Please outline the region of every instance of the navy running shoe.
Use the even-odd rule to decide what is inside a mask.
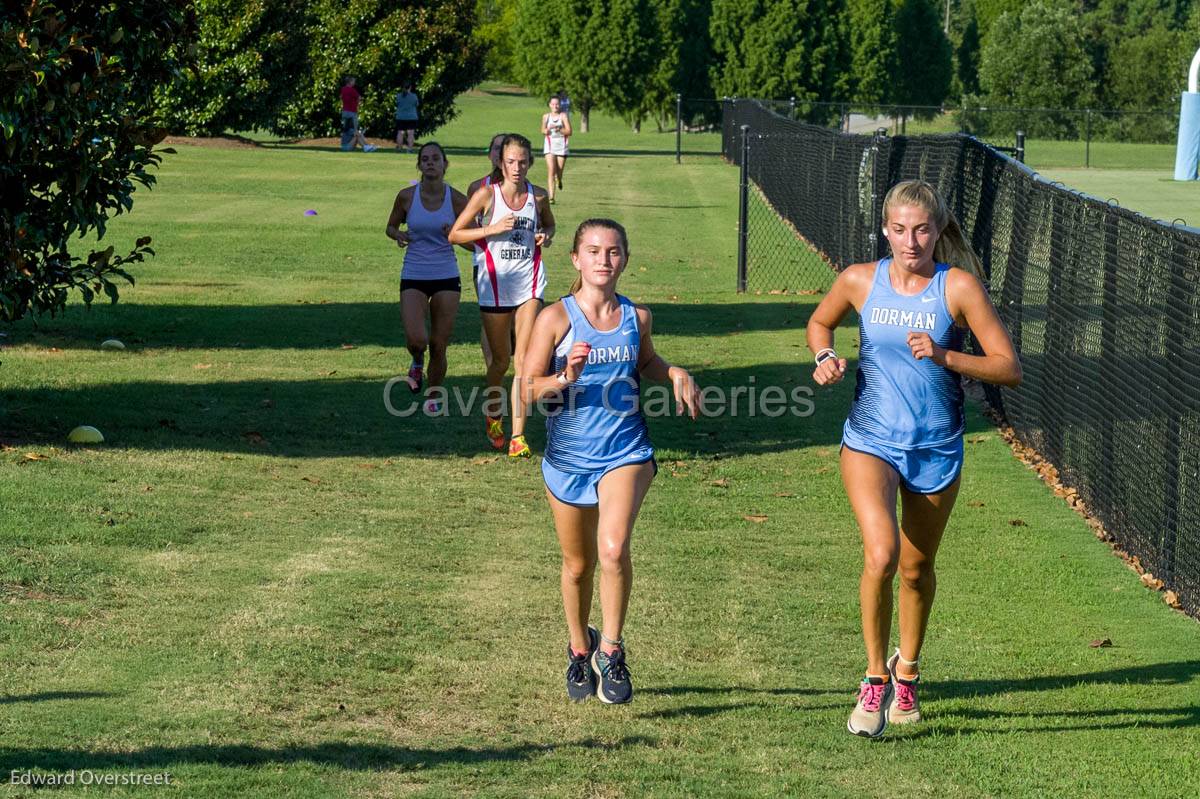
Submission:
[[[625,662],[626,654],[623,641],[612,654],[606,654],[598,646],[592,657],[592,668],[598,676],[597,696],[604,704],[623,704],[631,701],[633,693],[629,670]]]
[[[568,660],[568,667],[566,673],[567,693],[570,700],[576,702],[582,702],[596,692],[596,679],[589,662],[592,654],[598,647],[599,639],[599,634],[595,627],[588,626],[589,651],[581,655],[575,655],[569,643],[567,648]]]

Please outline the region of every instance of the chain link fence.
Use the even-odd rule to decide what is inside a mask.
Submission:
[[[886,128],[891,136],[962,132],[994,145],[1011,147],[1020,131],[1031,141],[1032,157],[1040,164],[1061,167],[1127,167],[1145,162],[1147,153],[1173,163],[1173,150],[1178,128],[1178,109],[1140,110],[910,106],[792,100],[756,100],[765,109],[785,119],[833,128],[842,132],[870,135],[880,128]],[[1144,151],[1132,154],[1135,162],[1130,164],[1130,143],[1148,145]],[[727,97],[727,102],[745,102]]]
[[[931,182],[947,199],[984,264],[990,294],[1020,353],[1025,379],[1018,389],[987,388],[988,402],[1006,418],[1021,441],[1041,454],[1127,551],[1177,595],[1186,611],[1200,616],[1200,230],[1169,225],[1048,182],[1027,167],[970,136],[959,134],[916,136],[859,135],[795,121],[758,101],[732,100],[725,103],[723,154],[743,171],[738,286],[743,290],[805,292],[826,288],[838,268],[883,256],[886,245],[879,234],[882,197],[893,183],[915,177]]]

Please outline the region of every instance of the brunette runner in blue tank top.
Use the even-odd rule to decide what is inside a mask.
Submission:
[[[860,580],[860,601],[867,666],[857,703],[846,725],[851,733],[870,738],[882,735],[888,723],[913,723],[922,717],[917,699],[918,661],[935,592],[934,559],[958,492],[963,456],[963,398],[960,376],[1012,387],[1021,381],[1021,369],[1007,333],[977,275],[982,271],[951,212],[931,185],[910,180],[894,186],[885,199],[882,222],[893,255],[878,262],[848,266],[809,319],[808,342],[816,357],[815,381],[824,386],[841,380],[848,365],[834,350],[834,332],[851,310],[860,315],[860,353],[854,400],[843,430],[842,481],[863,535],[864,564]],[[893,605],[893,577],[900,574],[899,647],[888,657]],[[963,336],[968,329],[985,355],[962,353]],[[897,496],[904,516],[896,519]]]
[[[562,407],[547,418],[547,442],[543,470],[548,489],[560,500],[569,504],[589,506],[597,504],[595,486],[606,473],[621,465],[651,461],[654,455],[643,416],[638,408],[640,383],[638,365],[640,339],[634,303],[617,294],[621,312],[620,322],[609,331],[598,331],[587,320],[573,294],[562,298],[562,306],[569,318],[570,330],[554,350],[553,373],[564,371],[574,344],[578,341],[589,344],[586,368],[575,383],[565,388]],[[573,491],[569,485],[575,475],[586,475],[586,485],[581,492]]]
[[[566,687],[569,699],[581,702],[594,693],[605,703],[628,703],[633,691],[622,636],[632,578],[630,543],[634,521],[656,470],[644,420],[638,408],[640,379],[671,380],[678,410],[695,418],[699,395],[688,371],[667,364],[655,351],[651,338],[652,320],[650,312],[616,293],[616,281],[626,265],[629,250],[625,230],[613,220],[591,219],[579,225],[570,256],[579,275],[569,295],[539,315],[529,342],[523,388],[528,403],[552,399],[554,408],[547,408],[548,442],[542,469],[562,555],[561,588],[569,635]],[[600,563],[603,624],[600,630],[588,625],[596,563]]]

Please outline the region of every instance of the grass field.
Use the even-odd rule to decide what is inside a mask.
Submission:
[[[627,632],[637,697],[631,706],[568,705],[563,694],[565,632],[558,595],[558,555],[537,462],[506,463],[487,448],[479,418],[389,417],[381,397],[385,381],[406,367],[396,300],[401,255],[382,232],[394,192],[415,176],[414,158],[286,145],[240,150],[183,146],[162,165],[159,185],[111,228],[117,249],[148,233],[158,251],[117,306],[71,307],[65,315],[9,328],[0,366],[0,590],[5,601],[0,647],[0,772],[171,773],[175,796],[591,796],[1186,796],[1200,783],[1200,624],[1166,608],[1010,451],[975,411],[970,414],[964,487],[939,561],[940,595],[923,661],[926,722],[867,743],[844,730],[863,660],[857,614],[858,535],[838,479],[837,444],[852,385],[816,394],[812,417],[733,417],[651,421],[661,469],[634,534],[635,585]],[[673,136],[629,133],[620,122],[597,114],[592,134],[574,137],[549,265],[551,296],[569,284],[565,243],[583,217],[610,214],[629,225],[633,256],[622,291],[654,309],[657,348],[711,386],[807,386],[810,372],[801,334],[814,298],[734,295],[737,172],[712,156],[672,163]],[[481,92],[462,98],[463,115],[436,135],[451,153],[450,181],[461,186],[486,171],[482,150],[495,130],[535,131],[541,104],[521,96]],[[449,385],[467,390],[480,384],[477,311],[467,290],[450,353]],[[64,436],[76,424],[95,424],[110,438],[105,446],[70,448]],[[154,789],[115,786],[106,795],[143,796]],[[130,349],[101,352],[98,342],[115,335]],[[688,138],[692,151],[716,151],[714,139]],[[851,328],[838,334],[841,348],[853,353]],[[535,420],[531,442],[539,452],[545,439]],[[33,795],[31,788],[8,785],[4,795]],[[94,794],[77,784],[55,795]]]

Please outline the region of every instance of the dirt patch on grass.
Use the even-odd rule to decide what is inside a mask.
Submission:
[[[340,137],[329,137],[325,138],[301,139],[292,141],[280,142],[280,144],[292,146],[329,148],[340,149],[341,144]],[[366,136],[366,141],[382,149],[395,148],[395,143],[393,139]]]
[[[229,149],[243,149],[260,147],[260,143],[240,136],[227,135],[223,136],[205,137],[167,136],[161,143],[168,146],[182,145]]]
[[[41,590],[36,588],[15,583],[0,583],[0,600],[7,601],[66,601],[66,597]]]

